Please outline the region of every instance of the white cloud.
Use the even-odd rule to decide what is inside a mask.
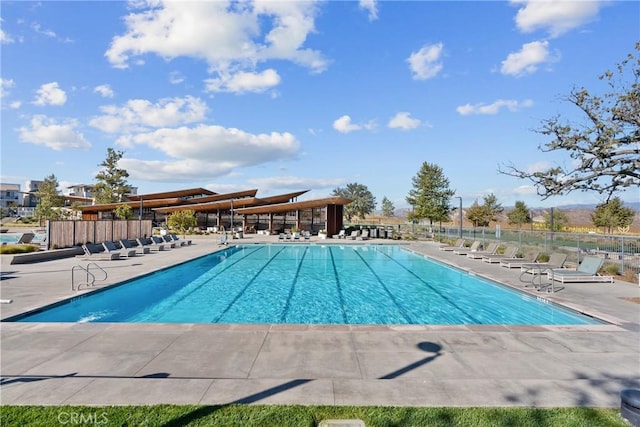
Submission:
[[[513,112],[517,111],[523,108],[531,107],[533,104],[533,100],[525,100],[521,102],[514,100],[505,100],[499,99],[490,104],[484,104],[480,103],[475,105],[467,104],[457,107],[456,110],[460,115],[473,115],[477,114],[492,115],[497,114],[503,107]]]
[[[388,127],[393,128],[398,128],[404,130],[408,130],[416,128],[420,126],[421,124],[420,120],[411,118],[410,113],[406,112],[399,112],[388,122]]]
[[[251,134],[235,128],[226,128],[219,126],[201,125],[193,128],[183,127],[172,129],[161,129],[151,132],[124,137],[116,142],[125,145],[140,144],[145,145],[157,150],[171,158],[170,160],[154,161],[131,159],[121,159],[122,164],[130,173],[133,178],[160,181],[200,180],[229,174],[237,168],[253,166],[283,159],[293,158],[299,150],[299,143],[293,134],[287,133]]]
[[[277,72],[271,68],[260,73],[252,72],[239,72],[232,75],[225,74],[217,78],[209,79],[205,80],[207,92],[224,92],[241,93],[248,92],[261,93],[280,84],[281,79]]]
[[[149,128],[159,128],[197,122],[203,120],[207,111],[207,104],[198,98],[187,96],[183,98],[164,98],[155,103],[141,99],[129,100],[124,106],[118,107],[113,105],[100,107],[104,114],[90,120],[90,125],[108,133],[122,133],[136,131],[143,131]]]
[[[8,79],[0,78],[0,98],[3,98],[9,95],[9,91],[14,87],[15,87],[15,83],[12,79]]]
[[[370,21],[373,21],[378,19],[378,15],[377,2],[376,0],[359,0],[359,8],[368,11],[368,17]]]
[[[571,30],[596,19],[603,2],[595,0],[582,1],[518,0],[512,0],[512,4],[525,5],[519,9],[515,18],[517,27],[524,33],[529,33],[539,29],[546,29],[551,37],[557,37]]]
[[[413,52],[407,60],[410,65],[414,80],[426,80],[434,77],[442,70],[443,66],[441,60],[444,47],[442,43],[438,43],[436,44],[423,46],[418,52]]]
[[[1,29],[0,30],[0,43],[5,44],[10,44],[14,43],[14,39],[9,35],[6,33]]]
[[[77,129],[79,123],[75,120],[69,120],[63,123],[58,123],[54,120],[42,115],[37,115],[32,118],[29,127],[22,127],[18,129],[20,139],[24,142],[38,145],[42,145],[55,150],[61,150],[67,148],[89,148],[92,146]]]
[[[363,130],[373,130],[377,127],[374,121],[370,121],[366,123],[360,124],[355,124],[351,122],[351,117],[348,115],[344,115],[339,118],[335,120],[333,124],[333,128],[339,132],[344,133],[349,133],[354,131]]]
[[[45,36],[51,38],[56,38],[57,36],[55,32],[51,30],[43,29],[42,28],[40,24],[36,23],[31,23],[31,28],[37,33]]]
[[[530,174],[533,173],[539,172],[543,172],[551,168],[552,164],[546,161],[541,161],[529,165],[524,168],[525,172]]]
[[[314,178],[308,178],[292,176],[276,176],[272,177],[258,178],[246,180],[249,185],[260,189],[260,191],[267,190],[290,189],[309,189],[307,190],[317,189],[334,188],[345,184],[346,180],[342,178],[322,178],[318,179]]]
[[[535,186],[531,185],[522,185],[513,189],[512,193],[517,196],[527,196],[536,195],[537,193]]]
[[[114,97],[114,93],[110,86],[111,85],[105,84],[98,86],[94,88],[94,92],[99,94],[103,97],[108,98],[112,98]]]
[[[124,34],[114,37],[105,55],[114,68],[127,68],[130,61],[147,54],[155,54],[167,60],[183,56],[201,59],[207,62],[209,72],[223,77],[240,72],[253,72],[257,64],[271,60],[287,60],[308,68],[315,72],[322,72],[327,68],[327,62],[320,52],[303,47],[308,35],[314,31],[314,22],[317,11],[315,2],[284,2],[256,1],[251,3],[214,1],[200,2],[172,2],[150,1],[136,4],[145,6],[141,10],[131,13],[124,18],[127,29]]]
[[[181,83],[185,81],[185,77],[184,76],[181,72],[177,71],[174,71],[169,74],[169,82],[172,84],[177,84]]]
[[[18,109],[20,108],[22,104],[21,101],[13,101],[9,103],[9,108],[14,109]]]
[[[44,84],[37,90],[37,94],[36,98],[33,103],[40,106],[53,105],[60,106],[65,104],[67,99],[66,94],[64,90],[60,89],[57,82],[52,82],[50,83]]]
[[[556,62],[559,58],[552,56],[549,52],[549,45],[548,41],[534,41],[523,45],[521,51],[514,53],[510,53],[502,63],[501,70],[502,74],[517,76],[534,73],[541,64]]]

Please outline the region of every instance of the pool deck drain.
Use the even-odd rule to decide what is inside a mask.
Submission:
[[[559,293],[538,295],[613,321],[614,325],[567,326],[439,325],[356,326],[342,325],[258,325],[67,323],[1,323],[0,328],[1,404],[79,404],[102,405],[176,403],[195,404],[224,404],[228,403],[348,405],[447,406],[566,406],[619,407],[621,390],[640,387],[640,312],[637,304],[623,298],[639,298],[640,290],[637,284],[618,282],[611,284],[569,284]],[[65,259],[33,264],[9,265],[9,257],[2,256],[1,299],[12,299],[13,303],[0,305],[0,316],[4,318],[76,295],[70,289],[70,270],[79,260]],[[195,238],[192,246],[120,261],[100,263],[109,273],[109,283],[115,283],[199,256],[220,248],[215,238]],[[518,272],[436,250],[438,245],[430,242],[409,242],[408,249],[521,289]],[[230,243],[279,243],[269,236],[248,236]],[[315,244],[350,244],[357,243],[313,240]],[[372,239],[371,244],[396,242]]]

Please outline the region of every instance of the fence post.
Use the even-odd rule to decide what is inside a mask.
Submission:
[[[624,236],[621,236],[621,273],[624,274],[625,272],[625,251],[624,240]]]
[[[577,245],[577,259],[578,265],[580,262],[580,234],[576,235]]]

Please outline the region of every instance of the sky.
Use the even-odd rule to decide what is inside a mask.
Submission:
[[[530,182],[499,173],[498,169],[507,163],[529,172],[572,162],[566,152],[544,152],[538,148],[550,140],[536,131],[544,120],[559,116],[579,125],[585,119],[565,99],[572,89],[583,87],[598,95],[608,88],[598,77],[626,58],[640,38],[640,2],[632,1],[309,1],[103,1],[1,1],[1,182],[22,184],[54,174],[62,189],[75,184],[93,184],[110,147],[124,154],[118,165],[129,173],[128,181],[141,194],[201,187],[220,193],[258,188],[258,197],[310,189],[299,200],[329,197],[334,189],[353,183],[364,184],[376,198],[378,210],[385,196],[398,208],[407,208],[406,198],[423,163],[438,165],[465,207],[492,193],[505,208],[523,200],[530,208],[602,202],[602,195],[580,192],[542,200]],[[620,195],[624,201],[638,202],[638,192],[636,188]]]

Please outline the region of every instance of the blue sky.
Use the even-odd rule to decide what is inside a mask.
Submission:
[[[640,38],[640,2],[631,1],[607,2],[595,1],[413,1],[235,2],[218,1],[172,2],[138,0],[130,2],[1,2],[2,182],[19,183],[55,174],[62,186],[92,183],[109,147],[125,152],[120,165],[130,173],[129,183],[145,193],[203,186],[218,193],[257,188],[259,197],[306,189],[312,190],[300,199],[327,197],[336,188],[354,182],[366,185],[380,203],[385,196],[400,209],[423,162],[439,165],[466,206],[492,192],[506,208],[521,200],[531,207],[601,202],[599,194],[577,193],[542,201],[528,182],[498,173],[499,164],[512,163],[521,169],[534,170],[571,161],[565,153],[542,153],[537,147],[548,140],[533,131],[543,120],[558,115],[580,123],[578,111],[562,99],[573,88],[582,86],[598,94],[607,88],[597,77],[624,59]],[[621,195],[624,200],[637,202],[637,189]]]

